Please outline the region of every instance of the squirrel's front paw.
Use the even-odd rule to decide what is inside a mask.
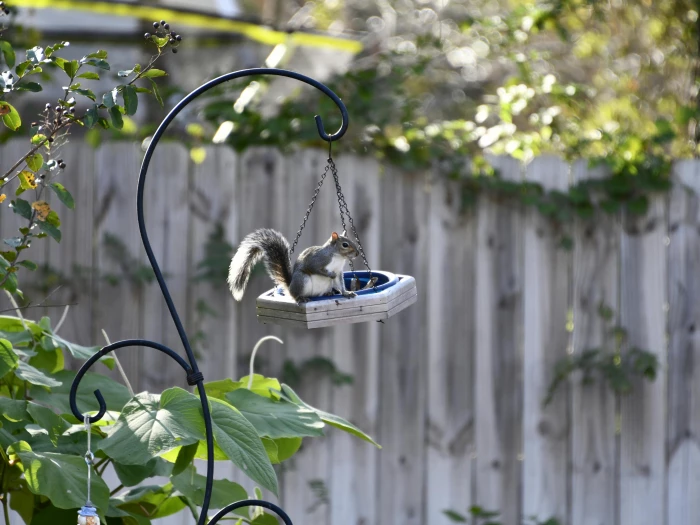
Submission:
[[[297,304],[300,305],[309,302],[310,299],[307,297],[300,297],[296,299]]]
[[[351,291],[345,291],[343,294],[343,296],[349,298],[353,298],[357,296],[357,294]]]

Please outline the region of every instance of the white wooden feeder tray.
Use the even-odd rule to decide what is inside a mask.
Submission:
[[[355,323],[388,319],[417,301],[417,291],[415,279],[407,275],[401,275],[380,271],[372,271],[371,276],[379,278],[374,289],[360,290],[355,298],[347,298],[337,295],[313,299],[306,303],[299,305],[279,288],[269,290],[257,298],[257,316],[260,323],[281,325],[308,329]],[[346,288],[350,288],[350,281],[355,275],[359,278],[362,286],[367,283],[371,272],[357,271],[344,273]]]

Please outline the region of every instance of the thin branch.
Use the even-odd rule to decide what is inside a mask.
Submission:
[[[25,330],[29,330],[28,325],[27,325],[25,320],[21,313],[20,309],[12,294],[9,291],[5,290],[5,292],[7,295],[10,301],[13,306],[17,316],[20,319],[23,326]]]
[[[256,354],[262,343],[268,340],[274,340],[281,344],[284,344],[282,340],[274,336],[265,336],[258,341],[253,349],[250,360],[249,375],[249,379],[247,388],[250,390],[252,388],[254,371],[254,363]]]
[[[121,375],[124,382],[129,391],[131,397],[133,398],[135,394],[128,378],[116,354],[112,353],[118,370]],[[112,344],[105,330],[102,328],[102,333],[108,345]]]
[[[65,321],[67,317],[68,312],[70,308],[70,305],[66,305],[62,315],[53,331],[55,335],[59,330]]]

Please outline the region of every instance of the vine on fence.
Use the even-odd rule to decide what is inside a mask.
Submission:
[[[584,349],[575,356],[569,356],[561,360],[554,366],[552,379],[549,385],[543,404],[548,406],[558,389],[569,380],[574,373],[580,373],[582,384],[590,385],[601,379],[617,394],[629,394],[632,390],[636,377],[651,381],[655,380],[660,365],[656,354],[629,344],[627,329],[614,323],[614,311],[608,306],[602,303],[598,306],[598,315],[606,324],[606,331],[607,337],[605,343],[600,347]]]

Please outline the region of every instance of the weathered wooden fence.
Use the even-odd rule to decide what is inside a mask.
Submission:
[[[308,445],[281,474],[281,503],[297,523],[341,525],[447,525],[446,508],[463,513],[471,504],[501,511],[503,524],[514,525],[529,517],[557,517],[562,525],[698,525],[700,517],[700,199],[682,185],[700,191],[700,162],[680,162],[673,170],[677,183],[671,195],[654,201],[647,216],[638,220],[604,219],[594,225],[576,225],[574,250],[561,250],[549,224],[535,211],[482,197],[474,208],[460,213],[460,197],[449,184],[426,173],[403,173],[367,159],[344,157],[336,159],[347,198],[373,267],[416,276],[420,302],[384,324],[374,323],[303,332],[256,324],[254,298],[271,285],[263,274],[253,278],[242,304],[234,304],[223,282],[195,281],[208,237],[220,223],[232,245],[256,227],[274,227],[293,237],[326,161],[322,151],[303,151],[284,157],[272,150],[256,149],[238,157],[226,148],[210,149],[203,164],[192,164],[184,147],[165,143],[155,154],[146,191],[146,216],[154,249],[191,335],[202,329],[207,337],[200,342],[202,369],[208,380],[246,374],[241,364],[259,337],[272,333],[284,339],[284,347],[271,343],[260,353],[267,373],[277,373],[285,358],[299,363],[312,356],[324,356],[355,381],[350,385],[335,386],[329,378],[307,375],[299,394],[316,406],[341,414],[368,431],[384,446],[380,451],[336,431]],[[136,226],[135,187],[142,153],[138,145],[112,142],[97,149],[73,143],[63,156],[69,167],[64,183],[76,195],[76,211],[63,213],[63,243],[48,241],[31,249],[35,256],[71,278],[50,300],[75,302],[60,333],[83,344],[102,344],[101,328],[115,339],[142,336],[181,348],[158,288],[135,277],[145,260]],[[575,376],[545,408],[542,403],[556,360],[603,344],[611,337],[597,310],[602,301],[615,310],[617,322],[628,329],[631,343],[657,353],[662,369],[655,382],[636,382],[632,396],[616,397],[602,382],[586,386]],[[494,159],[504,178],[538,181],[546,187],[564,189],[575,181],[600,175],[581,162],[571,167],[556,158],[540,158],[525,167],[510,159]],[[135,386],[158,391],[175,384],[186,386],[180,369],[156,352],[129,350],[120,356]],[[325,186],[301,244],[321,243],[339,225],[334,190]],[[6,165],[26,147],[13,142],[0,148],[0,163]],[[2,236],[10,236],[17,223],[8,210],[0,215]],[[107,235],[121,241],[118,258],[104,241]],[[222,466],[216,476],[242,479],[229,466]],[[164,520],[169,525],[192,523],[190,515]],[[121,276],[117,285],[101,276],[106,274]],[[201,315],[203,303],[217,316]],[[49,310],[56,319],[62,310]]]

